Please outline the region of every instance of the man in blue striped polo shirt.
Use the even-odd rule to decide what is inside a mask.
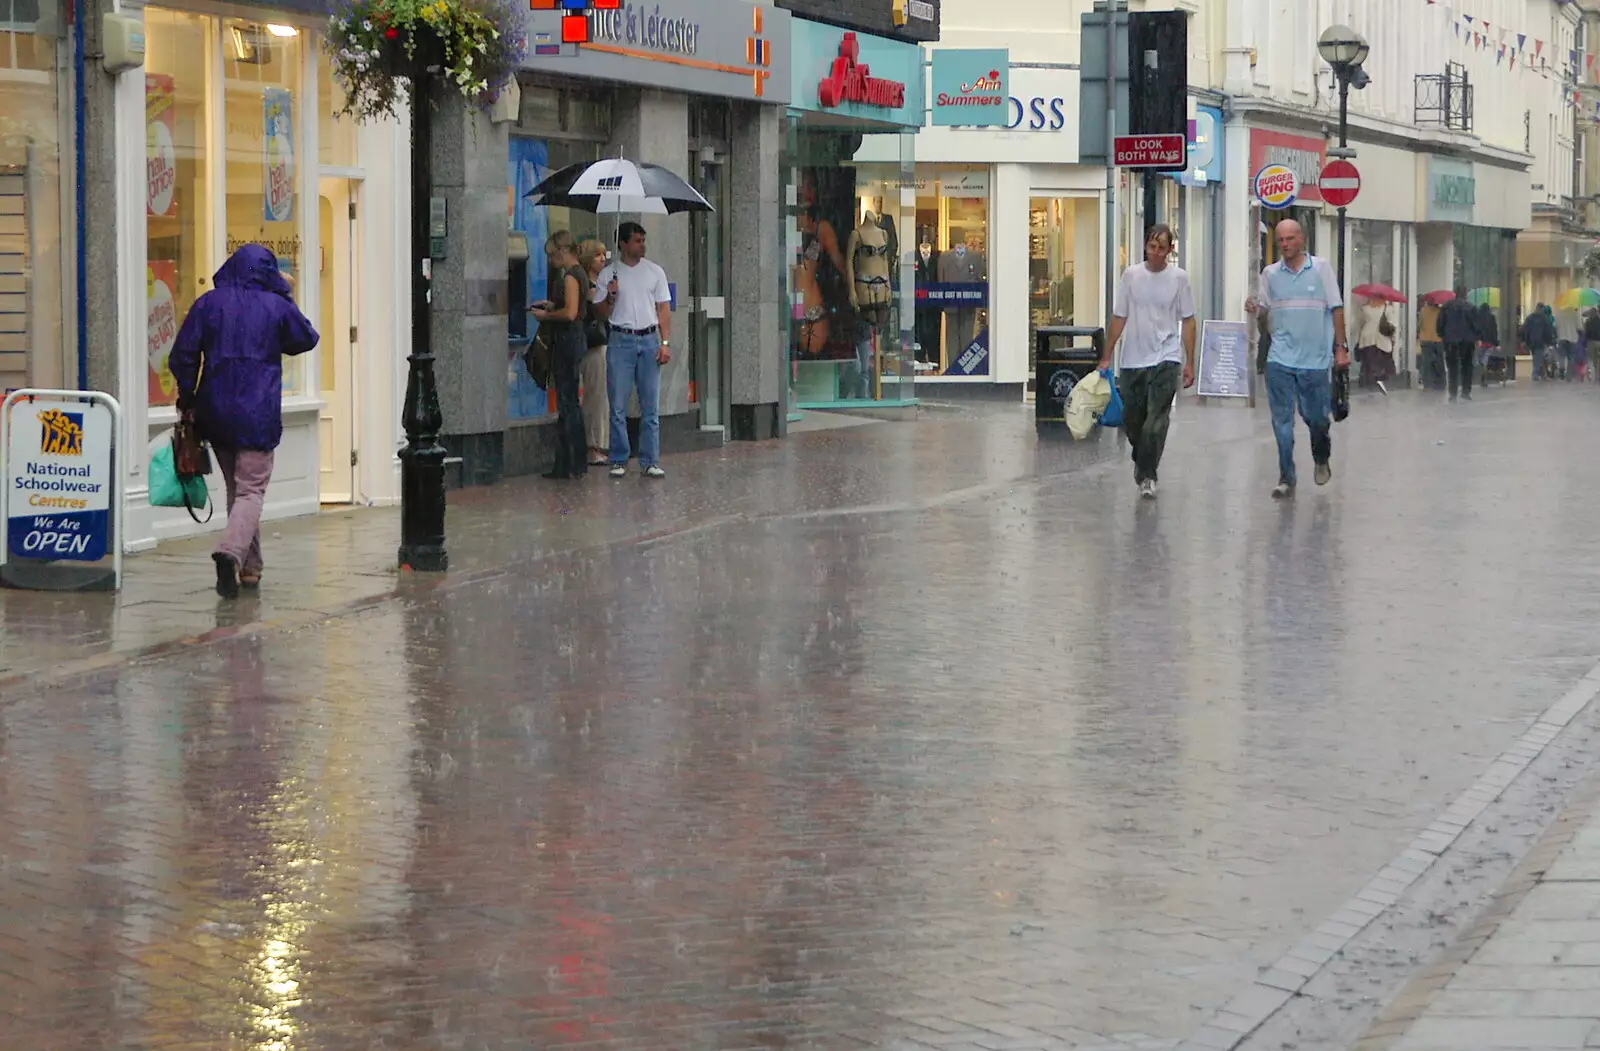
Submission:
[[[1291,219],[1278,223],[1275,233],[1280,258],[1261,273],[1257,295],[1246,304],[1247,311],[1267,310],[1271,340],[1266,371],[1267,393],[1279,453],[1280,481],[1271,494],[1277,500],[1292,498],[1297,483],[1294,461],[1294,413],[1297,405],[1310,433],[1316,485],[1325,485],[1331,478],[1331,367],[1348,368],[1349,362],[1342,293],[1330,262],[1305,252],[1305,235],[1300,225]]]

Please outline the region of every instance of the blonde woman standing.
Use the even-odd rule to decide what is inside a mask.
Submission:
[[[541,332],[546,334],[553,352],[552,379],[558,410],[555,461],[551,470],[543,476],[548,479],[573,479],[584,477],[588,462],[584,455],[585,427],[579,400],[579,365],[584,352],[586,323],[590,314],[588,280],[579,263],[578,252],[569,233],[563,230],[552,235],[545,244],[551,268],[550,300],[530,306],[529,311],[540,323]]]
[[[610,416],[606,370],[607,350],[605,337],[608,325],[597,317],[591,325],[586,352],[580,362],[580,373],[588,449],[588,465],[605,466],[609,464],[609,432]],[[593,287],[591,295],[594,302],[604,301],[606,290],[598,285],[597,278],[608,262],[609,254],[602,241],[591,239],[583,242],[579,248],[579,260]]]

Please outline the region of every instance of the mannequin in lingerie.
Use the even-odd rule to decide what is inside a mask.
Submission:
[[[856,397],[872,398],[873,353],[878,331],[888,320],[893,295],[891,281],[893,247],[888,234],[880,224],[876,215],[870,210],[865,212],[849,239],[846,254],[847,275],[851,303],[861,323],[855,336],[859,375]]]

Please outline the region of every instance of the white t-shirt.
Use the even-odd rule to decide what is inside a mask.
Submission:
[[[671,294],[665,270],[646,257],[631,267],[619,260],[607,265],[596,280],[596,289],[608,289],[613,277],[618,281],[618,291],[609,320],[612,325],[635,330],[647,329],[658,325],[657,304],[671,302]]]
[[[1188,275],[1183,269],[1170,265],[1157,272],[1150,271],[1145,263],[1141,262],[1128,268],[1121,277],[1115,292],[1113,316],[1127,320],[1121,339],[1121,367],[1125,369],[1147,368],[1166,362],[1182,362],[1181,330],[1183,320],[1194,317],[1196,310]]]

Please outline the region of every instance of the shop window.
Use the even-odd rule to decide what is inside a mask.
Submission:
[[[573,87],[558,79],[524,75],[519,82],[522,91],[519,118],[510,135],[508,165],[508,220],[510,228],[524,233],[528,243],[527,303],[547,299],[551,282],[544,247],[551,234],[567,230],[577,243],[596,238],[614,251],[616,226],[624,216],[600,215],[562,207],[533,206],[526,195],[551,172],[571,164],[598,161],[604,154],[612,123],[612,93],[610,89]],[[507,362],[509,413],[511,420],[537,419],[555,412],[548,392],[534,384],[520,358],[521,346],[510,345]],[[527,319],[530,337],[537,329],[537,321]]]
[[[216,23],[206,16],[146,7],[146,60],[145,64],[147,265],[146,276],[148,322],[149,405],[166,407],[176,402],[176,387],[166,362],[177,332],[194,301],[207,289],[218,261],[213,258],[208,177],[210,158],[211,39]]]
[[[527,271],[527,303],[548,299],[551,284],[544,244],[555,231],[568,231],[576,243],[595,238],[614,249],[615,232],[620,216],[604,216],[565,207],[534,206],[527,199],[527,194],[551,172],[573,163],[598,161],[604,148],[598,141],[533,138],[513,134],[509,142],[508,188],[511,228],[526,235],[529,252]],[[510,419],[519,420],[539,418],[552,412],[547,392],[533,382],[517,353],[521,348],[513,347],[507,363]],[[537,322],[529,319],[530,336],[537,330]]]
[[[0,384],[9,389],[34,384],[54,385],[62,381],[63,331],[60,140],[53,38],[34,34],[39,15],[38,0],[0,0]]]
[[[1028,340],[1030,372],[1035,364],[1037,329],[1044,326],[1073,324],[1075,315],[1075,245],[1079,200],[1071,198],[1032,198],[1030,202],[1029,237],[1029,327]]]
[[[852,128],[810,126],[797,119],[791,121],[786,169],[791,213],[789,236],[791,311],[792,402],[803,408],[861,401],[905,402],[913,396],[915,360],[911,327],[912,280],[905,267],[905,238],[913,235],[915,214],[901,205],[901,190],[913,177],[913,136],[896,132],[875,155],[901,156],[900,163],[856,164],[854,158],[867,139],[878,137]]]
[[[30,71],[49,74],[53,71],[55,42],[51,36],[37,33],[41,0],[0,0],[0,69],[19,71]],[[53,76],[44,79],[53,80]]]
[[[226,252],[231,253],[246,243],[262,243],[276,254],[280,269],[298,298],[298,283],[304,275],[300,227],[297,159],[301,57],[301,38],[291,27],[228,18],[223,25]],[[304,356],[283,361],[283,391],[287,396],[306,393]]]
[[[989,171],[988,167],[922,165],[916,170],[915,267],[917,283],[916,320],[919,371],[939,375],[970,374],[963,364],[979,357],[972,348],[987,350],[989,254]]]
[[[340,82],[331,75],[331,64],[326,53],[319,49],[317,62],[319,103],[318,124],[319,163],[324,166],[351,168],[358,167],[357,144],[357,124],[353,117],[339,115],[346,102],[346,95]]]

